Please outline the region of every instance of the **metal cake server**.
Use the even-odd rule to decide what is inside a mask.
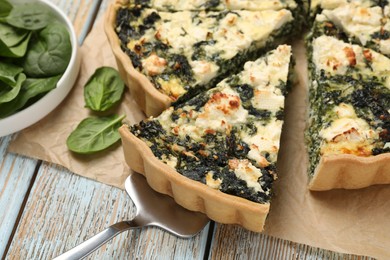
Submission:
[[[132,220],[119,222],[112,225],[86,241],[56,258],[57,260],[72,259],[81,259],[87,256],[98,248],[117,235],[127,230],[146,226],[157,226],[181,238],[188,238],[192,237],[201,231],[210,220],[202,213],[190,211],[180,206],[170,197],[159,193],[153,190],[147,183],[145,177],[140,174],[134,173],[125,180],[125,189],[133,201],[137,209],[136,215]]]

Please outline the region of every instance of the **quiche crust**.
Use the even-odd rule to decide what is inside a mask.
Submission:
[[[122,78],[130,90],[131,94],[137,102],[140,107],[145,113],[148,116],[156,116],[160,114],[160,112],[169,107],[172,101],[169,97],[158,91],[147,78],[147,77],[134,68],[130,59],[122,50],[120,46],[120,41],[115,31],[116,21],[116,14],[119,9],[129,3],[129,0],[115,0],[115,2],[109,6],[105,18],[104,25],[104,29],[116,60],[119,72]]]
[[[319,163],[309,184],[309,190],[321,191],[340,188],[349,189],[357,189],[379,184],[390,184],[390,153],[385,153],[379,155],[367,157],[363,157],[349,154],[329,155],[322,156]]]
[[[127,125],[123,125],[119,130],[121,135],[126,163],[135,171],[145,176],[150,186],[155,190],[161,193],[166,194],[174,198],[176,202],[187,209],[204,213],[211,219],[220,223],[229,224],[236,224],[255,232],[259,232],[263,231],[264,224],[270,207],[270,203],[264,204],[256,203],[239,197],[227,194],[209,187],[197,181],[192,180],[182,175],[166,164],[157,159],[151,150],[148,146],[129,131]]]

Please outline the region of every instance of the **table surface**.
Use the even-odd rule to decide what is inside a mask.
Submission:
[[[0,138],[0,255],[2,259],[50,259],[74,247],[115,222],[131,219],[135,213],[135,207],[124,191],[74,174],[60,166],[13,154],[7,152],[7,148],[12,138],[12,135]],[[275,238],[247,231],[239,227],[210,222],[198,235],[190,239],[180,239],[157,228],[148,228],[132,230],[121,234],[90,255],[88,259],[252,259],[372,259],[368,257],[346,255]],[[81,44],[97,20],[101,19],[111,0],[50,0],[64,10],[73,23]]]

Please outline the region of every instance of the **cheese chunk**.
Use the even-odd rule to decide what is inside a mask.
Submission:
[[[374,144],[378,136],[377,132],[369,126],[365,120],[357,117],[353,107],[349,104],[342,103],[332,109],[335,114],[335,118],[332,120],[330,125],[320,131],[320,136],[327,142],[321,146],[321,153],[325,155],[336,154],[355,154],[361,156],[367,156],[372,155],[372,149],[374,148]]]
[[[312,61],[316,68],[318,75],[322,69],[324,71],[329,75],[349,75],[357,78],[361,77],[366,78],[370,78],[374,77],[383,82],[386,87],[390,88],[390,59],[383,55],[369,49],[363,48],[357,45],[346,43],[333,37],[323,35],[314,39],[312,44],[313,48]]]
[[[372,36],[375,32],[379,32],[381,29],[383,16],[382,12],[382,8],[378,6],[372,7],[362,7],[356,4],[351,3],[339,7],[332,10],[325,10],[321,13],[324,15],[331,21],[344,31],[349,37],[356,37],[363,46],[366,46],[367,42],[372,41]]]

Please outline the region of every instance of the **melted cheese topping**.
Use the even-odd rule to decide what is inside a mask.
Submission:
[[[248,118],[248,111],[243,108],[239,94],[229,86],[228,80],[224,80],[218,84],[214,90],[208,92],[209,98],[205,105],[199,111],[195,111],[192,107],[186,106],[184,110],[192,112],[185,114],[174,122],[170,118],[173,108],[164,111],[159,117],[161,123],[165,130],[183,138],[188,135],[194,140],[201,141],[204,134],[211,131],[229,133],[232,127],[247,122]],[[242,84],[248,84],[254,87],[254,95],[252,102],[257,109],[264,109],[275,112],[284,107],[284,97],[277,85],[287,82],[288,69],[291,52],[291,47],[286,45],[281,45],[274,51],[265,58],[261,58],[253,62],[247,62],[244,67],[244,71],[238,74]],[[268,142],[269,137],[267,131],[277,134],[274,138],[280,137],[282,121],[277,121],[278,123],[272,122],[268,125],[264,126],[259,124],[259,135],[266,134],[262,140],[268,144],[266,146],[254,149],[258,155],[252,155],[258,159],[261,151],[278,152],[273,147],[279,147],[279,144],[275,144],[276,138],[271,145]]]
[[[216,77],[218,74],[219,66],[212,62],[201,60],[200,61],[196,60],[194,61],[190,61],[190,64],[192,68],[195,75],[195,79],[199,82],[208,82],[212,79]]]
[[[332,10],[337,8],[343,6],[351,4],[357,5],[363,7],[369,7],[377,5],[377,3],[373,0],[312,0],[311,3],[311,9],[315,9],[317,7],[321,7],[321,9],[326,10]]]
[[[186,92],[180,79],[176,78],[172,78],[167,81],[161,78],[160,77],[157,81],[160,85],[164,92],[175,98],[177,98]]]
[[[321,154],[355,154],[361,156],[368,156],[372,154],[373,144],[378,135],[373,128],[372,130],[366,121],[357,117],[353,107],[349,104],[342,103],[339,105],[334,107],[333,112],[335,113],[336,117],[329,126],[320,131],[320,135],[327,142],[321,146]]]
[[[172,155],[168,157],[164,154],[161,159],[161,160],[169,166],[175,169],[175,168],[177,164],[177,157],[173,156]]]
[[[239,53],[244,53],[250,48],[254,47],[259,48],[264,46],[272,33],[278,30],[285,24],[293,20],[292,14],[289,10],[283,9],[282,10],[248,11],[243,10],[228,14],[220,20],[217,19],[219,12],[207,12],[203,11],[194,13],[189,11],[175,12],[158,12],[161,18],[155,24],[155,29],[147,29],[141,39],[131,41],[127,44],[130,49],[134,49],[136,45],[141,45],[146,43],[159,41],[171,47],[167,51],[170,53],[184,55],[187,59],[192,69],[196,84],[205,85],[219,74],[219,67],[215,61],[215,57],[228,60],[233,58]],[[163,60],[155,54],[152,55],[142,60],[143,72],[147,75],[154,76],[163,73],[169,61]],[[214,41],[212,43],[202,46],[205,52],[205,57],[197,57],[193,61],[194,50],[194,46],[197,42]],[[154,9],[145,9],[138,23],[145,17],[155,11]],[[178,92],[168,89],[169,84],[166,84],[167,92],[169,93]]]
[[[384,25],[383,23],[382,31],[390,31],[390,6],[388,5],[386,6],[385,6],[383,11],[384,13]],[[383,39],[379,40],[379,51],[384,54],[386,55],[390,55],[390,39]]]
[[[231,159],[233,160],[229,160],[229,167],[234,170],[235,175],[240,179],[245,181],[247,185],[247,187],[253,188],[256,192],[264,192],[259,182],[258,181],[259,179],[262,175],[261,170],[257,168],[248,161],[249,160],[243,159],[245,160]]]
[[[186,105],[176,110],[172,107],[164,111],[157,119],[168,134],[176,136],[181,140],[189,138],[193,141],[204,144],[204,153],[208,153],[208,148],[213,148],[214,143],[205,143],[204,136],[209,133],[223,139],[230,135],[233,128],[240,131],[236,137],[250,148],[246,159],[230,158],[228,163],[230,168],[238,178],[245,181],[248,187],[252,188],[256,191],[263,192],[259,179],[262,175],[261,170],[257,167],[266,167],[276,162],[283,121],[277,120],[274,113],[284,106],[284,98],[278,86],[287,82],[288,71],[291,53],[291,46],[281,45],[275,50],[253,62],[247,62],[242,72],[232,78],[226,79],[219,83],[217,87],[202,94],[207,96],[207,100],[203,106],[197,109],[192,105]],[[236,84],[247,84],[253,89],[254,95],[252,99],[257,108],[265,109],[272,112],[269,119],[263,120],[252,115],[244,108],[239,94],[235,89]],[[213,178],[213,172],[208,172],[205,176],[206,184],[215,189],[220,187],[222,180]],[[196,156],[190,151],[185,151],[184,147],[173,143],[173,151],[185,153],[189,156]],[[165,158],[165,162],[171,165],[176,165],[177,158]],[[244,126],[251,123],[256,132],[250,131]],[[172,119],[173,111],[176,116]],[[234,78],[234,83],[230,82]]]
[[[230,13],[222,19],[219,25],[215,29],[213,33],[214,36],[215,34],[216,44],[206,46],[205,50],[212,55],[213,54],[219,53],[221,58],[226,59],[231,59],[238,53],[250,47],[254,42],[258,48],[264,46],[269,36],[288,22],[293,20],[291,12],[285,9],[278,11],[263,11],[259,12],[241,11],[236,13]],[[229,45],[229,49],[225,47]]]
[[[242,9],[249,10],[279,10],[283,8],[292,8],[292,9],[297,7],[297,4],[293,1],[289,0],[285,1],[265,0],[223,0],[224,3],[229,9],[234,10]]]
[[[170,118],[174,108],[171,108],[163,112],[159,117],[160,121],[167,132],[170,132],[183,138],[187,136],[196,141],[201,141],[203,136],[208,132],[230,132],[233,125],[245,123],[249,112],[243,108],[238,93],[227,87],[220,91],[216,92],[210,96],[209,100],[200,111],[196,111],[189,107],[184,108],[187,110],[191,110],[191,114],[185,114],[174,123]]]
[[[248,111],[243,108],[238,93],[229,88],[225,87],[221,92],[214,93],[206,104],[205,103],[204,110],[198,116],[195,122],[195,125],[201,128],[206,129],[210,129],[218,131],[229,131],[229,128],[233,125],[240,124],[245,122],[248,115]]]
[[[151,55],[142,61],[142,64],[143,70],[147,75],[152,76],[160,74],[165,70],[167,63],[167,61],[166,60],[162,58],[157,56],[156,54],[153,54]]]
[[[205,177],[206,181],[206,184],[210,187],[214,189],[219,189],[220,185],[221,185],[222,181],[220,178],[214,179],[213,177],[214,173],[211,171],[207,173],[206,173]]]
[[[383,55],[371,50],[363,48],[357,45],[352,45],[328,36],[321,36],[313,40],[313,62],[316,67],[317,73],[323,70],[331,75],[352,75],[357,74],[360,76],[373,76],[384,79],[384,83],[386,87],[390,88],[390,59]],[[353,68],[353,72],[348,72],[349,68]]]
[[[271,162],[276,162],[277,158],[277,154],[279,150],[281,132],[283,121],[277,120],[274,117],[268,124],[264,125],[260,122],[256,122],[255,124],[257,131],[255,135],[249,135],[245,132],[241,133],[241,137],[245,143],[249,144],[250,150],[248,157],[256,161],[260,164],[260,165],[264,163],[262,153],[266,152],[270,154],[269,159],[270,157]]]
[[[232,10],[279,10],[285,8],[296,8],[297,4],[291,0],[284,1],[272,0],[221,0],[217,6],[212,7],[213,10],[223,10],[227,9]],[[173,6],[172,4],[172,0],[153,0],[151,6],[159,10],[203,10],[209,1],[210,0],[177,0]]]
[[[390,39],[386,39],[388,40],[380,40],[379,43],[379,51],[384,54],[386,55],[390,55]]]
[[[245,83],[253,85],[258,89],[263,89],[265,88],[278,86],[282,82],[287,82],[287,78],[289,66],[290,58],[291,47],[286,45],[280,45],[277,49],[264,59],[259,59],[253,62],[247,62],[244,66],[244,70],[241,75],[242,81]]]
[[[324,10],[322,13],[331,21],[337,26],[343,30],[348,36],[352,36],[357,38],[362,45],[366,45],[368,41],[370,41],[373,33],[381,31],[381,22],[383,17],[382,12],[382,8],[378,6],[368,8],[366,7],[362,7],[356,4],[352,3],[353,4],[347,4],[332,10]]]

